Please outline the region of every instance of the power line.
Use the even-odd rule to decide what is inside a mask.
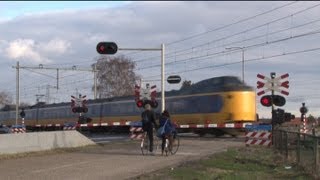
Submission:
[[[249,38],[242,40],[234,41],[227,44],[224,44],[219,46],[213,47],[215,48],[206,49],[206,51],[218,48],[223,48],[221,47],[229,46],[242,42],[250,41],[253,40],[258,39],[265,36],[265,34],[261,35],[260,35]],[[292,27],[284,29],[283,29],[269,33],[267,34],[270,35],[271,35],[287,31],[291,30],[305,26],[315,23],[320,21],[320,19],[316,19],[318,20],[315,20],[302,24]],[[166,59],[175,57],[190,54],[194,52],[189,52],[187,53],[175,55],[169,56]],[[291,35],[292,37],[292,34]]]
[[[246,49],[268,45],[275,43],[279,43],[280,42],[302,37],[316,34],[320,33],[320,29],[310,32],[301,34],[294,36],[284,38],[262,43],[258,43],[256,44],[243,47],[243,49]],[[197,60],[210,57],[215,56],[222,54],[226,54],[238,51],[240,50],[227,50],[229,51],[224,50],[222,51],[216,52],[209,54],[199,56],[190,58],[167,63],[164,65],[170,65],[175,64],[192,60],[199,59]],[[150,68],[152,68],[160,66],[159,64],[155,65],[144,67],[137,70],[140,70]]]
[[[171,53],[167,53],[167,55],[170,55],[174,53],[179,53],[195,49],[201,47],[206,46],[209,44],[215,43],[220,41],[225,40],[238,35],[252,31],[257,29],[277,22],[283,20],[287,18],[291,18],[293,16],[307,11],[317,7],[320,6],[320,4],[318,4],[306,8],[302,10],[296,12],[286,16],[280,17],[282,18],[275,19],[271,21],[258,25],[236,33],[226,36],[216,39],[210,41],[205,43],[199,44],[190,48],[181,49]],[[134,61],[137,62],[147,61],[148,59],[160,57],[158,56],[154,56],[152,57],[146,58]]]
[[[296,36],[288,38],[277,40],[273,42],[268,42],[257,44],[251,46],[245,47],[243,48],[249,48],[257,46],[263,46],[261,45],[271,44],[276,42],[280,42],[286,40],[298,37],[301,37],[307,35],[313,34],[314,32],[310,33],[309,33]],[[186,61],[200,58],[207,57],[214,55],[226,53],[232,53],[232,51],[221,51],[223,52],[219,52],[211,54],[207,54],[206,56],[194,57],[190,59],[186,59],[173,62],[167,63],[165,64],[168,65],[178,63],[181,61]],[[150,68],[160,66],[158,65],[153,65],[155,66],[151,66],[138,69],[138,70]],[[76,76],[74,75],[67,75],[70,76]],[[44,75],[46,74],[38,73]],[[318,33],[317,31],[316,33]],[[37,73],[36,71],[35,73]],[[51,77],[50,75],[49,77]],[[66,75],[65,77],[67,77]]]
[[[245,60],[245,62],[250,62],[263,60],[267,59],[271,59],[272,58],[284,56],[296,54],[309,52],[316,51],[320,50],[320,46],[319,48],[315,48],[303,50],[290,52],[286,53],[284,53],[268,56],[263,57],[259,58],[249,59]],[[187,70],[174,73],[177,74],[184,73],[194,71],[201,70],[209,68],[214,68],[227,66],[236,64],[241,63],[243,62],[241,61],[235,61],[235,62],[220,64],[221,65],[216,65],[208,66],[197,68]],[[160,75],[157,75],[153,76],[149,76],[149,78],[152,77],[157,77]],[[168,75],[172,75],[174,74],[170,74]]]
[[[193,35],[185,38],[168,43],[165,44],[168,46],[169,46],[173,44],[195,38],[208,33],[216,31],[223,29],[224,29],[233,25],[234,25],[250,20],[255,18],[269,13],[290,5],[297,3],[297,1],[295,2],[291,2],[275,8],[261,13],[247,18],[245,18],[241,20],[237,21],[233,23],[228,24],[221,27],[216,28],[211,30],[209,30],[205,32]]]
[[[167,43],[166,44],[165,42],[166,46],[170,46],[170,45],[190,39],[192,39],[196,37],[216,31],[221,30],[234,25],[250,20],[255,18],[272,12],[287,6],[289,6],[298,2],[299,1],[294,1],[296,2],[291,2],[281,6],[275,8],[261,13],[247,18],[245,18],[236,22],[228,24],[224,26],[220,27],[210,30],[209,30],[205,32],[196,34],[192,36],[187,37],[183,39]],[[156,58],[153,56],[151,57],[149,57],[142,60],[135,61],[135,62],[146,61],[147,59]],[[156,57],[158,57],[157,55]]]

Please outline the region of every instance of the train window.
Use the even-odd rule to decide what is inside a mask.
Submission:
[[[10,115],[10,119],[14,119],[16,115],[14,111],[13,113],[11,110]]]
[[[88,113],[91,115],[96,115],[96,110],[98,106],[99,105],[95,104],[93,105],[89,105],[88,108]]]
[[[222,97],[217,95],[209,95],[207,96],[197,96],[180,98],[168,99],[166,105],[167,109],[173,113],[182,114],[187,113],[185,114],[192,113],[210,113],[219,112],[221,109],[223,104]]]
[[[43,115],[44,116],[39,116],[39,118],[43,117],[45,119],[49,117],[49,112],[47,111],[45,112],[41,110],[39,112],[41,111]]]
[[[26,119],[35,119],[35,116],[36,110],[30,110],[26,111]]]
[[[102,113],[102,116],[104,116],[108,115],[109,107],[110,104],[103,104],[102,107],[103,105],[102,111],[101,115]]]
[[[136,104],[130,103],[126,104],[127,107],[126,108],[128,113],[131,114],[134,112],[134,107],[132,107]]]
[[[41,109],[37,109],[35,113],[35,118],[38,119],[44,119],[45,118],[45,114],[44,110]]]
[[[56,108],[58,118],[62,118],[66,117],[67,112],[68,108],[62,107],[57,109]]]

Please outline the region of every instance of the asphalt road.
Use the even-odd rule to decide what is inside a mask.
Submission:
[[[111,179],[128,179],[163,168],[171,168],[183,162],[198,159],[212,154],[218,152],[225,151],[228,147],[235,146],[244,146],[244,142],[235,141],[233,138],[213,139],[205,138],[198,138],[185,138],[181,139],[180,148],[176,155],[166,157],[159,154],[155,156],[142,156],[139,145],[140,141],[134,141],[126,139],[120,141],[112,140],[109,142],[98,145],[79,149],[73,152],[69,152],[41,155],[31,155],[27,157],[14,159],[1,160],[0,165],[0,179],[22,179],[27,180],[48,179],[52,180],[59,179],[84,180],[88,179],[92,180]]]

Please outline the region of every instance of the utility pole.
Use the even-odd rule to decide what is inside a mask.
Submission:
[[[19,115],[18,113],[19,113],[20,96],[20,92],[19,81],[19,69],[20,67],[19,62],[18,60],[16,67],[16,119],[15,123],[17,126],[17,123]]]
[[[97,69],[96,64],[96,62],[94,65],[94,72],[93,70],[94,76],[94,99],[98,98],[97,97],[97,73],[96,75],[97,71],[96,67]]]
[[[244,70],[245,72],[244,67],[244,51],[245,47],[230,47],[225,49],[228,49],[226,50],[240,49],[242,52],[242,81],[244,84]]]
[[[48,84],[46,87],[46,104],[49,104],[50,102],[50,98],[51,100],[50,95],[50,88],[58,88],[56,86],[52,86]]]
[[[271,123],[272,121],[272,145],[274,145],[275,139],[274,139],[275,137],[274,132],[276,124],[274,121],[275,110],[274,109],[274,89],[272,89],[271,92],[271,105],[272,109],[271,113],[272,117]],[[275,72],[271,72],[270,75],[272,80],[274,79],[276,75],[276,73]],[[274,82],[272,81],[271,86],[272,87],[274,87]]]

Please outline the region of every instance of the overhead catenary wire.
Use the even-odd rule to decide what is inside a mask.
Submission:
[[[283,8],[294,4],[298,2],[299,1],[293,1],[295,2],[290,2],[280,6],[274,8],[263,12],[246,18],[240,20],[223,26],[210,30],[190,36],[186,37],[182,39],[166,43],[165,43],[168,47],[174,44],[181,42],[198,37],[206,34],[221,30],[232,26],[238,24],[254,19],[260,16],[262,16],[270,13]],[[127,57],[128,56],[140,53],[142,51],[138,52],[126,53]],[[156,58],[153,56],[149,57],[147,57],[143,60],[140,60],[140,61],[147,61],[145,60]],[[135,62],[139,62],[139,60],[138,59],[138,61]],[[160,56],[155,56],[158,57]]]
[[[195,38],[195,37],[199,37],[199,36],[213,32],[224,29],[231,26],[247,21],[258,17],[272,12],[285,7],[289,6],[298,2],[299,1],[294,1],[280,6],[272,9],[253,16],[251,16],[247,18],[242,19],[238,21],[225,25],[211,30],[209,30],[205,32],[196,34],[179,40],[173,41],[165,44],[168,46],[184,41]]]
[[[273,58],[278,57],[290,55],[296,54],[309,52],[316,51],[320,50],[320,47],[316,48],[308,49],[303,50],[290,52],[278,54],[274,55],[266,56],[260,58],[256,58],[244,60],[246,61],[244,62],[248,62],[259,61]],[[242,61],[236,61],[234,62],[221,64],[219,65],[214,65],[208,66],[197,68],[187,70],[176,72],[174,73],[176,74],[190,72],[194,71],[201,70],[209,68],[214,68],[226,66],[232,65],[240,63],[242,63]],[[147,76],[150,77],[157,77],[160,75],[156,75],[154,76]],[[172,74],[167,74],[170,75],[174,75]]]
[[[315,30],[317,31],[314,31],[307,33],[300,34],[295,36],[281,39],[273,41],[262,43],[257,44],[246,47],[244,48],[249,48],[256,47],[268,44],[268,45],[274,43],[285,41],[291,39],[292,39],[309,35],[316,34],[320,32],[320,30]],[[214,55],[217,55],[225,53],[232,53],[232,51],[220,51],[222,52],[211,53],[213,54],[208,54],[205,56],[195,57],[187,59],[182,60],[184,61],[187,61],[193,59],[207,58]],[[242,61],[238,62],[226,64],[222,66],[215,66],[218,67],[222,67],[226,65],[230,65],[238,63],[239,63]],[[141,68],[144,69],[156,67],[161,65],[156,65],[154,66]],[[196,70],[200,70],[204,68],[199,68],[197,69],[193,69],[192,71]],[[172,74],[183,73],[181,72],[176,72],[174,73],[170,73]],[[191,70],[189,71],[183,71],[184,73],[186,72],[190,72]],[[157,77],[158,75],[156,76],[150,76],[153,77]],[[251,60],[245,60],[246,62]],[[166,65],[170,64],[171,63],[167,63]],[[210,67],[212,68],[212,66],[207,66]],[[140,70],[142,69],[138,69],[136,70]],[[71,74],[70,76],[72,76]],[[92,80],[91,78],[90,80]]]
[[[320,29],[313,31],[312,32],[304,33],[294,36],[284,38],[266,42],[262,43],[259,43],[243,47],[243,49],[248,49],[261,46],[268,45],[275,43],[277,43],[293,39],[316,34],[320,33]],[[169,62],[165,64],[168,65],[170,65],[188,61],[197,59],[197,60],[211,57],[223,54],[222,55],[235,52],[240,50],[224,50],[222,51],[216,52],[204,55],[194,57],[180,60],[177,60],[173,62]],[[160,65],[158,64],[156,65],[155,65],[144,67],[139,69],[139,68],[136,70],[141,70],[143,69],[159,67]]]
[[[165,54],[167,55],[166,57],[172,54],[174,54],[184,52],[197,48],[208,45],[208,43],[210,44],[214,43],[234,37],[242,34],[245,33],[252,31],[270,24],[275,23],[284,19],[290,18],[294,15],[296,15],[302,13],[320,6],[320,2],[319,4],[308,7],[302,10],[296,12],[289,15],[284,16],[280,18],[275,19],[267,22],[247,29],[233,34],[216,39],[200,44],[193,46],[190,48],[179,50],[169,53]],[[135,62],[138,62],[147,61],[148,59],[160,57],[158,56],[154,56],[154,57],[135,60]]]

